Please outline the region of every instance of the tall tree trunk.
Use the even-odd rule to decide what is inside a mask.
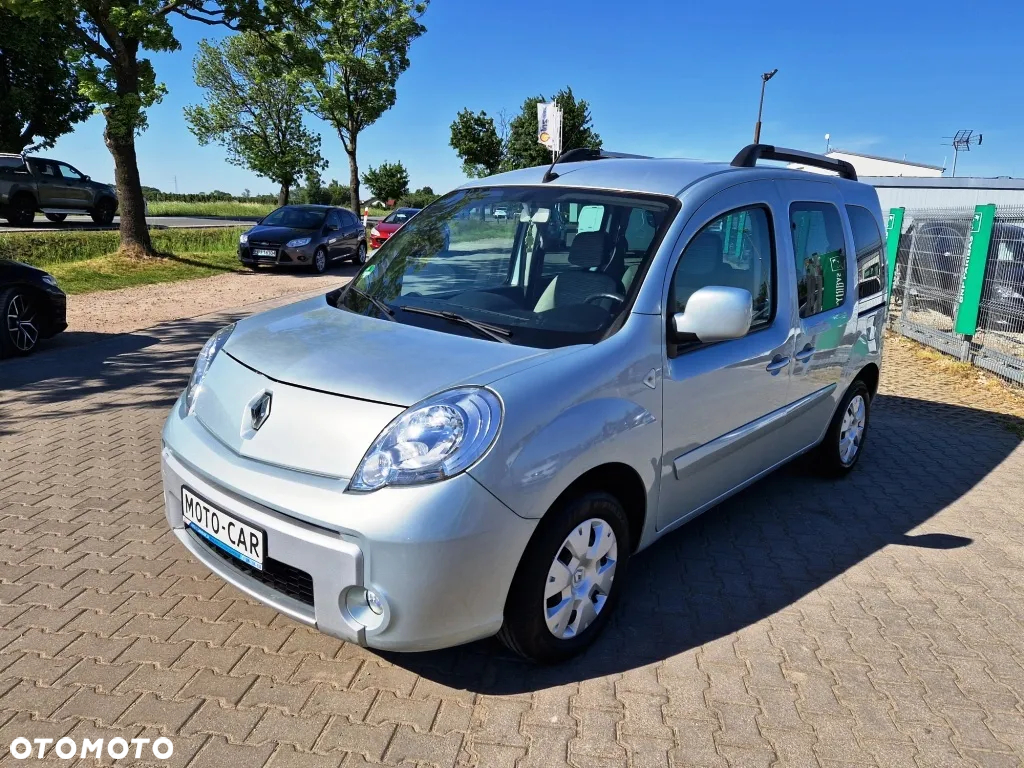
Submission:
[[[119,203],[121,248],[153,255],[153,250],[149,232],[145,217],[145,204],[137,162],[134,133],[128,132],[122,136],[122,132],[111,131],[109,121],[104,134],[105,142],[115,162],[115,184]]]
[[[356,137],[353,135],[346,151],[348,155],[350,164],[350,196],[352,209],[357,216],[361,216],[359,193],[359,179],[358,166],[356,154]]]
[[[286,183],[282,183],[280,187],[278,198],[278,207],[280,207],[288,205],[290,194],[290,185]]]

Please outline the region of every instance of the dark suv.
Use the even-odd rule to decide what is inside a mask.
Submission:
[[[64,220],[68,214],[89,214],[96,224],[111,225],[118,205],[114,186],[93,181],[66,162],[13,154],[0,154],[0,216],[13,226],[27,226],[33,222],[36,212],[42,212],[50,221],[59,222]]]

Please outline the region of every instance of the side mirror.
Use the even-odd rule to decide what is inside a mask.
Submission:
[[[744,289],[721,286],[708,286],[695,291],[687,301],[685,311],[674,315],[672,319],[673,329],[678,336],[692,335],[702,342],[707,343],[740,338],[748,333],[752,320],[752,294]]]
[[[88,175],[83,175],[83,180],[87,182],[91,181],[91,177]]]

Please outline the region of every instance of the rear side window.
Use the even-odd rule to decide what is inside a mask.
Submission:
[[[5,175],[17,173],[27,173],[27,169],[23,160],[21,157],[13,156],[11,157],[0,157],[0,173]]]
[[[850,220],[857,263],[858,299],[872,298],[884,292],[885,270],[885,257],[881,232],[875,219],[868,210],[860,206],[848,205],[846,209]]]
[[[800,317],[805,318],[842,306],[846,296],[847,276],[845,241],[841,217],[837,208],[830,203],[798,202],[791,205],[790,214],[797,282]]]

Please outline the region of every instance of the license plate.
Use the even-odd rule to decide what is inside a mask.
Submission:
[[[235,517],[211,505],[183,486],[182,491],[183,518],[187,527],[210,544],[255,568],[262,570],[265,545],[265,533],[260,529],[243,522]]]
[[[267,249],[254,249],[253,253],[255,257],[272,258],[276,258],[276,251]]]

